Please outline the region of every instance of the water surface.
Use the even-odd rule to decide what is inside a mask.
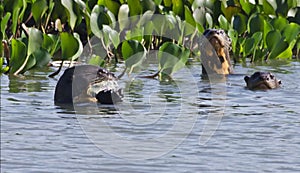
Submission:
[[[176,73],[174,82],[160,82],[156,80],[137,78],[130,80],[126,76],[120,81],[120,85],[126,88],[124,103],[115,106],[89,104],[77,105],[75,109],[56,106],[53,102],[54,89],[59,77],[51,78],[46,77],[53,69],[34,71],[29,72],[24,79],[1,75],[1,172],[140,172],[221,172],[300,172],[300,87],[299,83],[300,69],[300,62],[294,62],[273,66],[267,66],[243,67],[239,65],[234,68],[236,75],[230,75],[224,83],[212,84],[200,78],[200,64],[195,64],[189,69],[192,74]],[[244,74],[250,74],[259,70],[272,72],[284,83],[280,89],[265,91],[252,91],[245,89]],[[169,132],[175,132],[169,135],[165,135]],[[116,140],[116,136],[123,140]],[[195,91],[190,89],[196,86]],[[110,133],[109,129],[115,133]]]

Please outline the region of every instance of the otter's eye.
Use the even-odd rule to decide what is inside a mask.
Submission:
[[[223,62],[224,64],[225,60],[223,56],[219,56],[219,59],[222,64]]]
[[[271,74],[270,77],[272,79],[274,79],[274,75]]]

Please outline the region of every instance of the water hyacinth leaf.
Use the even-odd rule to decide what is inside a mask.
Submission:
[[[21,73],[23,73],[29,70],[35,66],[36,64],[36,60],[34,56],[33,55],[32,53],[31,55],[28,55],[30,56],[25,59],[27,59],[25,67],[21,70]]]
[[[229,30],[229,24],[226,18],[222,15],[220,15],[218,19],[218,21],[220,25],[221,28],[225,30]]]
[[[171,7],[172,3],[172,0],[163,0],[165,6],[167,7]]]
[[[11,49],[10,66],[10,71],[11,73],[15,73],[22,65],[25,60],[26,56],[27,48],[25,44],[21,41],[14,39],[12,39],[11,45]]]
[[[293,54],[292,48],[289,46],[288,48],[277,56],[277,58],[284,59],[292,58]]]
[[[129,7],[129,12],[130,16],[135,16],[141,14],[142,14],[142,9],[143,11],[142,6],[140,0],[127,0],[127,3]]]
[[[127,4],[123,4],[123,6],[122,4],[119,10],[118,16],[118,20],[120,31],[122,31],[130,25],[129,16],[129,8]]]
[[[263,31],[264,27],[264,19],[262,15],[258,14],[254,14],[250,17],[248,25],[248,31],[250,34],[254,34],[252,33]]]
[[[237,34],[241,34],[244,33],[247,29],[247,17],[244,15],[240,13],[236,14],[238,15],[234,15],[232,20],[231,25],[233,28],[234,29],[239,33]]]
[[[264,13],[269,15],[270,14],[274,15],[275,13],[275,11],[271,4],[266,0],[263,0],[263,9]]]
[[[177,15],[181,17],[183,16],[184,12],[184,5],[183,0],[172,0],[172,11]]]
[[[40,23],[39,22],[45,13],[48,8],[47,1],[45,0],[37,0],[32,4],[32,8],[31,9],[33,17],[36,22],[36,23]]]
[[[213,28],[213,20],[212,16],[208,13],[205,14],[205,15],[207,23],[208,23],[208,27],[211,28]]]
[[[119,11],[120,6],[120,2],[119,1],[107,0],[98,0],[98,5],[102,5],[108,8],[108,10],[112,12],[114,15],[115,16],[117,16]]]
[[[75,25],[76,24],[77,16],[73,10],[73,7],[75,2],[72,0],[61,0],[62,5],[67,9],[68,13],[69,23],[72,30],[74,29]]]
[[[290,43],[298,38],[296,37],[299,36],[300,30],[300,26],[295,23],[291,23],[287,25],[286,26],[283,30],[283,36],[285,36],[285,40],[289,43]]]
[[[277,17],[279,18],[274,18],[271,22],[271,23],[274,28],[280,30],[278,31],[282,31],[285,27],[287,24],[288,26],[288,20],[285,18],[281,16]]]
[[[140,42],[142,42],[144,34],[144,27],[140,28],[135,28],[128,32],[127,31],[126,38],[128,40],[136,40]]]
[[[252,9],[256,6],[252,4],[248,1],[250,0],[240,0],[240,3],[242,8],[246,13],[248,16],[250,14],[252,10]]]
[[[35,65],[36,67],[40,67],[41,68],[48,64],[51,59],[52,56],[50,55],[46,49],[42,48],[38,49],[32,54],[36,62]]]
[[[244,47],[244,57],[245,57],[251,54],[255,54],[257,47],[259,43],[262,39],[262,32],[257,32],[253,34],[251,38],[246,39]]]
[[[139,27],[143,27],[144,26],[149,22],[151,22],[152,18],[154,12],[149,10],[145,12],[141,17],[137,25]]]
[[[41,31],[35,28],[29,28],[29,35],[28,44],[27,55],[29,55],[33,53],[33,52],[41,47],[43,43],[43,35]]]
[[[54,47],[55,47],[55,43],[53,39],[53,38],[46,34],[43,34],[43,39],[42,48],[46,49],[48,52],[51,52]]]
[[[79,35],[76,33],[75,32],[73,37],[73,35],[69,33],[64,32],[60,34],[61,42],[61,48],[62,54],[61,56],[62,60],[73,60],[79,57],[82,52],[83,48],[83,47],[79,38]]]
[[[105,60],[99,56],[93,55],[89,60],[88,64],[93,65],[104,67],[105,63]]]
[[[238,7],[233,6],[229,6],[226,8],[222,8],[222,10],[227,20],[229,21],[232,17],[233,16],[241,11],[242,10]]]
[[[175,64],[175,65],[172,71],[172,73],[173,73],[183,68],[183,66],[184,68],[186,64],[190,55],[190,50],[188,49],[183,49],[182,47],[179,61]]]
[[[193,17],[192,13],[189,8],[185,5],[184,7],[185,9],[184,10],[185,14],[185,18],[186,22],[193,26],[194,28],[196,24],[195,25],[195,21]]]
[[[157,6],[161,4],[163,0],[154,0],[154,1]]]
[[[184,50],[183,48],[176,44],[169,42],[165,42],[159,49],[158,55],[159,65],[159,69],[161,74],[165,74],[170,75],[175,72],[181,69],[186,63],[190,54],[189,50]]]
[[[1,24],[1,29],[2,37],[4,40],[6,33],[5,35],[6,26],[7,28],[7,23],[11,16],[11,13],[7,12],[3,18],[2,17]]]
[[[17,30],[18,22],[19,18],[21,21],[20,15],[20,11],[23,5],[23,1],[21,0],[14,0],[12,6],[13,4],[12,22],[12,31],[15,36]]]
[[[112,29],[109,35],[109,38],[113,44],[116,49],[120,43],[119,33],[116,31]]]
[[[195,19],[196,23],[198,23],[202,26],[204,25],[205,21],[205,8],[203,7],[198,7],[200,8],[196,8],[193,12],[193,18]]]
[[[269,23],[271,22],[265,20],[264,23],[264,29],[263,36],[264,48],[267,48],[267,43],[266,39],[267,35],[270,31],[274,30],[273,26]]]
[[[232,51],[235,52],[236,52],[236,47],[238,40],[238,32],[236,30],[232,29],[231,28],[228,32],[228,36],[231,38],[232,42]]]
[[[154,12],[156,9],[155,2],[152,0],[145,0],[141,1],[141,6],[142,4],[143,11],[150,11]]]
[[[254,48],[254,42],[255,42],[254,38],[249,38],[247,39],[246,40],[243,48],[244,52],[243,50],[243,56],[245,57],[249,55],[253,52]]]
[[[129,74],[133,71],[133,69],[142,63],[146,57],[146,50],[143,45],[139,42],[135,40],[127,40],[122,43],[122,45],[121,49],[123,58],[124,58],[126,67],[130,69]]]
[[[281,35],[279,31],[275,30],[268,33],[266,38],[267,42],[267,47],[270,53],[268,57],[269,59],[273,59],[275,58],[288,48],[289,46],[288,44]]]
[[[90,26],[91,24],[91,30],[98,38],[102,38],[101,30],[103,29],[103,25],[109,25],[111,22],[111,20],[109,16],[106,11],[104,6],[100,6],[96,5],[93,9],[91,13],[91,21]]]

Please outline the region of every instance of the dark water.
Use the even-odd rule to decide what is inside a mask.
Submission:
[[[54,105],[53,100],[54,89],[58,78],[48,78],[47,75],[53,70],[29,72],[24,79],[9,77],[5,75],[1,75],[1,172],[136,172],[234,172],[300,172],[300,87],[299,83],[300,69],[300,62],[293,62],[288,64],[248,67],[235,66],[235,72],[239,74],[251,74],[256,70],[271,71],[284,83],[280,89],[265,91],[249,91],[244,88],[245,84],[243,80],[244,75],[230,75],[225,82],[211,83],[200,78],[200,66],[196,64],[186,71],[174,74],[174,82],[160,82],[156,80],[137,78],[133,80],[126,76],[120,81],[120,85],[125,88],[125,101],[117,106],[90,104],[75,105],[75,110]]]

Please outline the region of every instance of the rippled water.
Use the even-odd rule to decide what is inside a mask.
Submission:
[[[300,87],[299,83],[300,69],[300,62],[293,62],[288,64],[248,67],[235,66],[236,75],[230,75],[226,82],[213,84],[201,79],[199,64],[191,66],[190,71],[175,74],[173,82],[160,82],[156,80],[137,78],[130,80],[126,76],[120,81],[120,85],[126,88],[124,102],[116,106],[89,104],[76,105],[74,110],[70,108],[55,106],[53,101],[54,90],[58,77],[53,79],[46,76],[53,70],[31,72],[23,79],[1,75],[1,172],[134,172],[205,172],[209,171],[220,172],[260,172],[264,171],[281,172],[300,172]],[[250,91],[245,89],[244,76],[238,74],[250,74],[259,70],[273,72],[284,83],[280,89],[265,91]]]

